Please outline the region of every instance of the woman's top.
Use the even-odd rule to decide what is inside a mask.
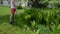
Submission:
[[[15,2],[13,1],[11,1],[11,8],[17,8],[15,6]]]

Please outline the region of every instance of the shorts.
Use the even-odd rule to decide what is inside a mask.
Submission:
[[[11,13],[14,14],[16,10],[15,8],[11,8]]]

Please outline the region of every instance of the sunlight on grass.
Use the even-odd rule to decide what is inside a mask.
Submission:
[[[10,15],[10,7],[0,7],[0,15]],[[25,11],[23,10],[16,10],[16,14],[23,13]]]
[[[0,7],[0,15],[6,15],[10,14],[10,8],[8,7]]]
[[[7,23],[4,23],[0,25],[0,34],[4,33],[3,34],[5,33],[6,34],[20,34],[21,32],[20,33],[21,29],[19,27],[13,26]]]

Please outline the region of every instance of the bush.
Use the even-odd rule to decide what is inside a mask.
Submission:
[[[57,26],[60,24],[60,18],[59,14],[60,16],[60,11],[56,9],[42,9],[32,8],[24,11],[26,12],[22,15],[24,17],[22,17],[24,22],[30,26],[31,28],[33,23],[34,26],[33,29],[36,25],[37,24],[44,25],[49,27],[50,30],[53,30],[51,29],[53,25],[54,27],[54,25]],[[34,21],[34,25],[33,22],[33,20]]]
[[[16,17],[18,18],[14,19],[16,20],[16,24],[19,25],[23,25],[19,27],[23,27],[27,28],[27,27],[32,30],[34,31],[35,29],[35,33],[40,33],[40,34],[49,33],[47,34],[52,33],[50,34],[55,33],[53,34],[58,33],[59,33],[60,29],[60,10],[58,9],[53,9],[55,8],[49,9],[42,9],[36,8],[33,8],[29,9],[25,9],[24,13],[23,13]],[[20,18],[17,20],[15,19]],[[17,21],[18,21],[18,22],[17,23]],[[27,26],[24,26],[25,25]],[[46,33],[46,31],[47,31],[47,32]],[[45,33],[43,33],[43,32],[44,32]]]
[[[22,9],[22,6],[17,6],[17,9]]]

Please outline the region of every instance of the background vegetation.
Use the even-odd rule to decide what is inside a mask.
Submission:
[[[14,23],[13,24],[9,24],[10,12],[10,7],[0,6],[0,34],[60,34],[60,0],[27,0],[24,2],[28,1],[28,2],[27,6],[23,7],[20,5],[23,3],[19,3],[19,6],[15,6],[17,7],[17,10],[14,17]],[[23,2],[24,0],[23,1],[19,0],[16,0],[16,3],[18,1]],[[6,0],[8,1],[10,0]],[[3,2],[2,3],[3,5]]]

